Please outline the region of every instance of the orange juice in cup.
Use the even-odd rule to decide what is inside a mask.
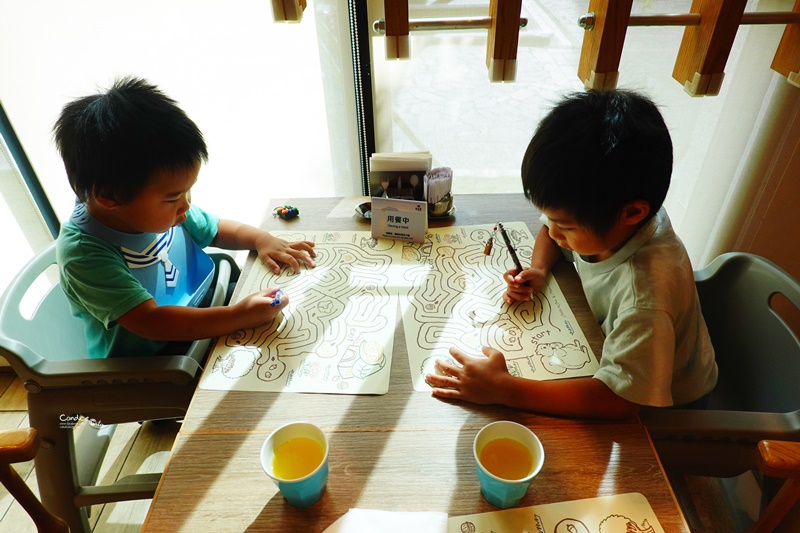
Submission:
[[[321,445],[314,439],[302,436],[291,438],[275,447],[272,461],[274,476],[288,480],[301,478],[311,473],[320,465],[324,458],[324,451]]]
[[[543,466],[544,460],[544,450],[542,444],[534,433],[526,427],[511,421],[498,421],[489,424],[478,432],[473,443],[473,453],[476,463],[476,471],[484,498],[490,503],[503,509],[517,505],[525,495],[534,478]]]
[[[500,437],[487,442],[480,451],[479,459],[481,464],[492,474],[502,479],[515,480],[527,477],[533,469],[533,455],[526,446],[517,440],[506,437]]]
[[[284,425],[274,430],[266,439],[261,450],[261,463],[264,470],[277,486],[288,503],[298,507],[307,507],[319,501],[325,490],[328,477],[328,441],[321,429],[313,424],[305,422],[292,422]]]

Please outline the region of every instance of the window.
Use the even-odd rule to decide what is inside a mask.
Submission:
[[[411,31],[409,40],[410,58],[406,60],[386,60],[382,35],[373,34],[372,43],[376,151],[431,151],[434,166],[448,166],[454,170],[453,190],[456,195],[465,193],[521,192],[519,164],[539,120],[564,93],[584,89],[577,73],[584,30],[577,25],[578,17],[586,13],[589,2],[555,2],[544,0],[523,0],[521,16],[529,21],[520,33],[516,83],[490,83],[485,63],[487,30]],[[646,92],[660,107],[673,137],[675,162],[671,188],[666,204],[675,228],[682,237],[697,268],[720,252],[709,248],[709,238],[730,215],[725,209],[736,209],[729,197],[735,192],[736,178],[755,136],[763,134],[756,126],[775,84],[785,84],[787,80],[769,69],[784,27],[780,25],[740,26],[726,69],[726,76],[719,96],[692,98],[671,75],[684,29],[680,27],[629,27],[619,69],[618,87]],[[488,1],[450,0],[410,0],[409,19],[487,17]],[[632,14],[688,13],[692,3],[688,0],[634,0]],[[747,11],[792,11],[792,0],[750,0]],[[383,16],[382,0],[369,0],[370,24]],[[591,172],[591,161],[586,161],[586,172]]]
[[[434,165],[454,168],[454,193],[520,192],[519,167],[524,150],[539,120],[563,93],[583,89],[576,73],[584,31],[576,22],[589,3],[523,0],[522,16],[529,21],[520,34],[516,83],[490,84],[485,64],[486,30],[411,33],[409,60],[385,60],[382,37],[372,31],[372,23],[382,16],[382,0],[310,0],[301,24],[273,23],[269,2],[258,0],[173,0],[144,0],[133,5],[95,0],[21,2],[0,0],[0,49],[15,51],[0,55],[0,98],[60,220],[67,218],[74,199],[50,134],[53,123],[65,102],[107,86],[119,75],[144,76],[178,101],[204,132],[211,156],[194,191],[194,201],[208,210],[256,225],[271,207],[270,198],[362,194],[361,167],[367,147],[359,138],[359,128],[374,137],[374,151],[431,151]],[[698,268],[706,262],[708,237],[717,229],[724,208],[736,208],[730,194],[765,103],[775,85],[786,81],[768,68],[783,26],[740,27],[719,97],[692,98],[670,77],[683,27],[633,27],[628,30],[620,68],[619,86],[647,92],[662,108],[675,144],[675,169],[667,207]],[[410,0],[410,18],[487,16],[488,0]],[[362,82],[371,99],[366,110],[356,109],[350,38],[351,13],[358,13],[357,27],[365,46],[358,51],[365,59]],[[633,14],[688,12],[690,0],[636,0]],[[792,9],[792,0],[750,0],[747,10],[779,11]]]
[[[361,194],[357,151],[348,146],[356,142],[354,118],[347,6],[335,0],[310,1],[301,24],[273,23],[270,1],[259,0],[176,0],[169,2],[148,0],[132,3],[92,0],[23,2],[15,0],[0,0],[0,50],[14,51],[0,55],[0,99],[60,221],[68,218],[75,200],[52,138],[52,125],[66,102],[108,87],[117,76],[133,75],[148,79],[179,103],[204,133],[209,149],[209,163],[203,168],[193,192],[194,201],[210,211],[256,225],[271,207],[271,198],[286,196],[321,196]],[[30,204],[11,203],[5,193],[11,175],[8,166],[2,168],[3,199],[12,209],[1,209],[7,231],[20,231],[14,246],[19,252],[1,266],[0,291],[33,253],[30,239],[18,229],[37,217]],[[9,165],[9,159],[0,158],[0,164]]]
[[[146,78],[176,100],[206,136],[210,157],[192,194],[196,203],[220,214],[258,225],[272,197],[353,194],[360,190],[359,176],[333,169],[332,159],[348,164],[341,152],[341,126],[328,127],[329,113],[347,112],[333,96],[324,94],[323,84],[341,87],[347,83],[337,55],[337,67],[329,67],[335,51],[329,41],[338,39],[339,25],[347,29],[346,7],[343,22],[333,0],[310,2],[301,24],[273,23],[270,3],[259,0],[177,0],[170,2],[146,0],[134,4],[96,0],[22,2],[0,0],[0,49],[15,51],[0,57],[0,97],[61,221],[71,213],[74,197],[52,139],[51,128],[64,103],[109,86],[117,76],[132,75]],[[346,101],[352,100],[352,90],[347,86]],[[340,184],[343,173],[352,184]],[[321,61],[327,62],[323,77]],[[346,65],[350,61],[346,45]]]
[[[0,294],[2,294],[13,278],[39,249],[43,248],[52,238],[49,230],[36,209],[16,162],[12,156],[6,139],[8,132],[2,127],[0,133],[0,223],[3,229],[5,251],[2,256],[3,260],[0,264]],[[9,367],[7,361],[0,356],[0,369]]]

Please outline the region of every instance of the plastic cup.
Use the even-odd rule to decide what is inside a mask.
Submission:
[[[328,473],[328,443],[325,435],[320,428],[312,424],[304,422],[294,422],[283,425],[272,432],[265,441],[261,450],[261,463],[265,472],[275,483],[287,502],[296,507],[308,507],[319,501],[326,488]],[[273,462],[276,449],[287,441],[298,437],[306,437],[315,441],[322,447],[323,457],[320,463],[308,474],[295,479],[288,479],[277,476],[274,471]]]
[[[534,478],[542,468],[544,460],[544,449],[539,439],[530,429],[517,423],[509,421],[498,421],[489,424],[482,428],[475,437],[473,445],[473,452],[476,464],[476,469],[481,488],[481,493],[488,502],[502,509],[516,506],[526,493]],[[519,479],[505,479],[492,473],[482,464],[480,459],[482,450],[489,442],[502,438],[512,439],[523,445],[530,452],[532,459],[532,467],[529,474]]]

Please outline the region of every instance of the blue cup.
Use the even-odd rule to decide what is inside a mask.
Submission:
[[[328,443],[325,435],[320,428],[312,424],[304,422],[294,422],[283,425],[272,432],[265,441],[261,450],[261,463],[264,470],[275,483],[287,502],[296,507],[308,507],[319,501],[326,488],[328,473]],[[313,471],[302,477],[295,479],[285,479],[276,475],[273,468],[274,450],[287,441],[297,437],[307,437],[317,442],[323,448],[323,458]]]
[[[539,439],[531,430],[526,427],[511,421],[498,421],[489,424],[480,430],[474,439],[473,450],[477,474],[480,484],[482,494],[489,503],[503,509],[516,506],[526,493],[534,478],[542,468],[544,460],[544,449]],[[522,444],[531,454],[533,460],[532,469],[528,475],[519,479],[505,479],[493,474],[486,469],[480,460],[481,452],[486,444],[498,438],[510,438]]]

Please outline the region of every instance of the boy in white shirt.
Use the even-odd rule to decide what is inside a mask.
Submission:
[[[575,262],[587,299],[606,337],[598,372],[592,377],[546,381],[534,381],[509,375],[502,352],[484,346],[485,358],[473,358],[454,347],[449,351],[459,365],[437,362],[441,375],[427,375],[435,397],[459,399],[481,404],[501,404],[561,416],[616,419],[635,416],[640,406],[684,406],[701,404],[716,384],[717,368],[708,332],[701,311],[689,258],[662,205],[669,186],[672,167],[672,144],[668,130],[658,109],[648,98],[627,90],[575,93],[562,100],[541,122],[528,147],[521,169],[525,195],[543,214],[544,224],[535,242],[530,268],[504,273],[508,288],[504,301],[527,300],[541,288],[554,263],[565,251]]]

